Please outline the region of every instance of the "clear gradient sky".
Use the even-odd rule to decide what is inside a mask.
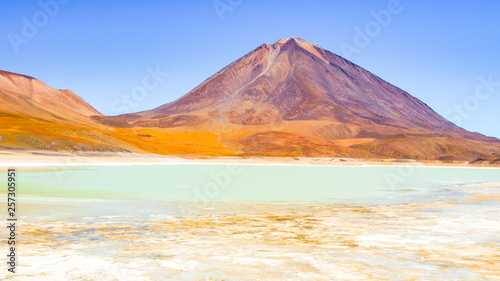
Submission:
[[[263,43],[274,43],[281,38],[300,37],[342,56],[347,56],[344,48],[348,45],[357,48],[357,52],[347,57],[352,61],[425,102],[436,111],[469,130],[500,138],[500,1],[450,1],[400,0],[398,5],[391,2],[396,0],[366,1],[318,1],[226,0],[181,1],[45,0],[38,1],[25,0],[21,1],[0,1],[0,69],[32,76],[56,88],[72,90],[104,114],[113,115],[120,114],[112,106],[124,96],[130,96],[133,89],[141,85],[150,68],[169,73],[154,89],[148,90],[147,97],[129,111],[138,111],[151,109],[179,98],[213,74]],[[375,15],[387,10],[392,18],[376,21]],[[359,29],[368,37],[368,41],[360,40]],[[493,82],[483,87],[480,77]]]

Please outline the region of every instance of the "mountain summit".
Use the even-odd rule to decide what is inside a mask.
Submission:
[[[248,155],[313,156],[338,155],[356,157],[386,157],[428,159],[470,159],[476,157],[489,157],[498,151],[498,140],[463,130],[439,115],[423,102],[364,69],[322,48],[303,39],[293,37],[280,40],[273,44],[264,44],[213,75],[180,99],[151,110],[112,118],[105,120],[109,124],[126,122],[130,127],[173,128],[177,131],[203,131],[217,134],[220,142]],[[485,147],[473,142],[485,142]]]
[[[161,126],[162,116],[181,114],[188,114],[199,117],[190,120],[212,119],[217,115],[229,124],[242,125],[264,125],[282,121],[301,120],[320,120],[344,123],[353,123],[376,124],[408,129],[427,130],[449,130],[458,129],[455,125],[440,116],[425,104],[402,90],[386,82],[360,67],[318,46],[299,38],[280,39],[272,45],[264,44],[220,71],[178,100],[149,111],[138,113],[143,117],[156,119]]]

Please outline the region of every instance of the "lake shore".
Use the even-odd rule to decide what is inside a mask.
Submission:
[[[14,165],[21,166],[52,166],[56,165],[61,166],[71,166],[101,164],[104,165],[117,165],[142,164],[146,165],[171,164],[224,164],[228,163],[241,164],[296,165],[317,165],[340,166],[417,166],[444,167],[493,167],[500,168],[500,163],[492,164],[486,161],[475,163],[471,163],[467,161],[452,161],[424,160],[418,161],[410,159],[358,159],[338,157],[271,157],[255,156],[249,157],[227,156],[169,156],[153,154],[129,153],[101,152],[80,152],[76,153],[64,152],[19,150],[6,150],[0,149],[0,166]]]
[[[19,226],[22,243],[19,253],[19,273],[15,275],[0,274],[2,280],[39,280],[41,275],[48,280],[283,280],[436,280],[482,280],[499,278],[500,272],[495,262],[498,258],[500,184],[499,173],[493,168],[479,168],[473,165],[451,166],[400,160],[370,161],[329,158],[237,158],[231,157],[209,158],[182,158],[143,154],[71,154],[35,151],[0,151],[0,166],[20,167],[21,177]],[[205,187],[216,182],[211,174],[227,170],[227,163],[242,163],[241,172],[227,179],[230,185],[220,185],[217,192],[209,193]],[[411,174],[395,165],[418,165]],[[402,181],[387,182],[387,174],[399,176]],[[196,200],[195,193],[210,197],[211,201]],[[0,207],[6,209],[6,194],[1,194]],[[315,186],[308,186],[311,177],[315,179]],[[6,237],[8,229],[3,229],[0,234]]]

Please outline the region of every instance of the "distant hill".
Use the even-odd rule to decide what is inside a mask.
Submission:
[[[0,71],[0,110],[18,113],[23,115],[50,120],[88,122],[91,116],[102,116],[102,114],[95,109],[76,94],[68,90],[60,90],[52,88],[41,81],[31,77],[4,71]]]

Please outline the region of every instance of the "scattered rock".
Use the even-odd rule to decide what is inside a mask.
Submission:
[[[475,164],[482,163],[488,160],[484,159],[485,158],[477,158],[477,159],[470,161],[469,164]]]
[[[496,159],[491,161],[490,164],[500,164],[500,158],[498,158]]]
[[[4,142],[7,140],[2,136],[0,136],[0,143]]]

